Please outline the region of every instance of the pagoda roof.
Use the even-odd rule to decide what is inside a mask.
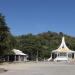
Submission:
[[[59,47],[58,48],[58,49],[51,51],[54,52],[75,52],[75,51],[70,50],[67,46],[65,42],[65,37],[62,37],[62,41]]]

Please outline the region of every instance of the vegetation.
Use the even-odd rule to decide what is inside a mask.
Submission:
[[[17,48],[23,51],[23,52],[28,54],[29,55],[29,59],[31,60],[35,60],[37,56],[37,52],[38,50],[38,54],[39,60],[41,60],[45,58],[49,58],[50,56],[51,51],[57,49],[59,46],[60,45],[62,36],[65,36],[66,40],[65,38],[66,42],[67,45],[70,49],[75,50],[75,38],[70,36],[68,36],[62,33],[63,32],[58,33],[47,31],[49,32],[45,32],[35,35],[31,34],[23,35],[15,37],[16,41],[16,48]]]
[[[36,60],[37,57],[39,57],[39,60],[43,60],[45,58],[49,58],[50,56],[51,51],[57,49],[59,46],[60,45],[62,36],[65,36],[66,43],[69,48],[73,50],[75,50],[75,37],[73,37],[66,35],[61,32],[60,33],[52,32],[51,31],[45,32],[35,35],[31,34],[31,33],[26,35],[16,36],[12,36],[12,34],[10,32],[9,28],[6,23],[5,21],[5,17],[0,14],[0,60],[2,57],[1,56],[3,55],[12,54],[11,50],[15,48],[18,49],[22,50],[24,53],[28,54],[30,60]]]

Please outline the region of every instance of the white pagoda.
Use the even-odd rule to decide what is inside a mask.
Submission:
[[[62,36],[62,40],[61,44],[58,49],[52,51],[51,56],[48,60],[48,61],[52,60],[55,61],[66,61],[71,60],[75,58],[75,51],[70,50],[66,45],[65,40],[64,36],[63,38]]]

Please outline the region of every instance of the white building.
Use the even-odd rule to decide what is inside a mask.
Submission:
[[[15,49],[11,50],[13,51],[15,55],[14,56],[14,61],[27,61],[27,59],[28,55],[19,50]]]
[[[65,61],[71,60],[75,58],[75,51],[70,50],[66,45],[65,40],[64,36],[63,38],[62,36],[62,40],[61,44],[58,49],[52,51],[51,56],[48,60],[49,62],[50,60],[57,61],[64,61],[67,60]]]
[[[15,54],[6,55],[5,58],[6,61],[12,61],[10,62],[15,61],[19,62],[23,61],[27,61],[28,55],[19,50],[15,49],[14,49],[11,51]]]

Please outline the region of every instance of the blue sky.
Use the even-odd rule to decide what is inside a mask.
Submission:
[[[30,33],[37,34],[43,32],[51,31],[56,32],[62,32],[69,35],[75,36],[75,0],[0,0],[0,12],[4,14],[2,15],[5,15],[6,20],[7,24],[10,28],[11,31],[13,35],[20,35]]]

